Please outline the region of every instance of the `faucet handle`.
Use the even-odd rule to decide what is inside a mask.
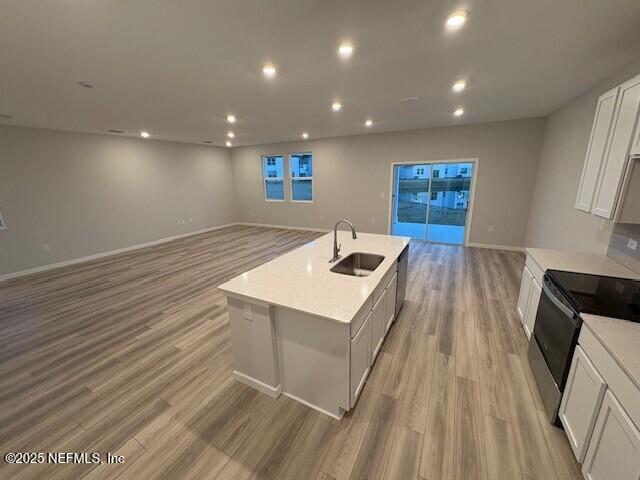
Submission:
[[[338,246],[337,251],[338,252],[340,252],[341,248],[341,242]]]

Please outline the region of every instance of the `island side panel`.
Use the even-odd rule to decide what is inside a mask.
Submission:
[[[344,410],[349,410],[349,386],[350,324],[337,322],[284,308],[274,307],[274,314],[276,325],[278,362],[283,393],[333,417],[340,418]]]
[[[279,396],[281,389],[281,385],[278,368],[273,317],[273,307],[232,297],[227,297],[229,316],[231,329],[234,370],[233,374],[235,379],[275,398]]]

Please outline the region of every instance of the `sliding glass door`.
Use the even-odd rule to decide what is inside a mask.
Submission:
[[[474,163],[434,163],[394,165],[394,180],[392,222],[391,229],[392,234],[407,236],[417,239],[441,243],[464,244],[466,231]]]

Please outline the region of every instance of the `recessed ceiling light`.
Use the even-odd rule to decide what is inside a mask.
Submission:
[[[371,127],[373,125],[373,121],[371,119],[367,119],[365,122],[365,126],[367,127]]]
[[[457,82],[453,84],[452,89],[455,92],[459,92],[463,91],[466,87],[466,82],[461,80],[462,81],[457,81]]]
[[[457,28],[463,25],[466,21],[469,13],[465,10],[458,10],[453,12],[447,17],[446,24],[449,27],[453,28]]]
[[[78,85],[83,86],[81,87],[93,89],[95,86],[89,82],[85,81],[77,81]]]
[[[120,134],[125,133],[125,131],[120,129],[109,129],[108,132],[111,133]]]
[[[272,78],[276,76],[277,70],[274,64],[269,63],[262,66],[262,71],[264,75],[268,78]]]
[[[146,131],[142,131],[140,134],[141,137],[146,139],[150,137],[150,133]]]
[[[225,147],[232,147],[232,142],[230,141],[226,141],[225,145],[227,146]]]
[[[352,43],[348,42],[343,42],[345,43],[340,44],[338,48],[338,53],[340,57],[344,59],[348,59],[353,55],[354,47]]]
[[[457,108],[454,112],[454,115],[459,117],[460,115],[461,117],[464,113],[464,109],[460,107],[461,108]]]
[[[236,122],[236,117],[232,114],[228,114],[226,117],[227,122],[233,124]]]
[[[337,112],[341,110],[342,106],[342,104],[338,101],[334,101],[331,107],[334,112]]]
[[[233,131],[230,131],[227,133],[227,137],[231,139],[232,139],[236,136],[235,135]]]
[[[302,138],[304,139],[308,139],[309,135],[307,132],[303,132],[301,135]]]

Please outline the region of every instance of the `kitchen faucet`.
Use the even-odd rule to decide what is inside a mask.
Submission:
[[[338,245],[337,240],[337,234],[338,226],[342,223],[346,223],[351,228],[352,234],[352,239],[357,239],[357,237],[354,225],[350,221],[343,219],[337,222],[334,227],[334,239],[333,252],[333,256],[329,263],[333,263],[341,258],[341,255],[339,255],[341,245],[342,244]]]

